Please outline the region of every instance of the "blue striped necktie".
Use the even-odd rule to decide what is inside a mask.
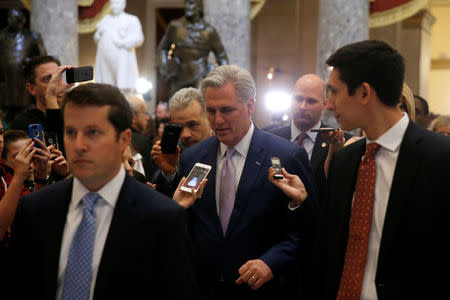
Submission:
[[[71,245],[67,263],[64,276],[63,290],[61,300],[88,300],[90,295],[90,289],[92,278],[92,262],[96,228],[96,218],[94,210],[94,206],[101,197],[99,194],[90,192],[84,196],[82,200],[83,206],[83,214],[82,219],[77,229]]]

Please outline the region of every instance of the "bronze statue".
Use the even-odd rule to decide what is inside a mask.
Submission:
[[[32,32],[24,27],[26,20],[23,12],[19,9],[10,9],[8,13],[8,25],[0,33],[0,96],[3,107],[25,107],[29,102],[29,97],[25,87],[25,82],[20,73],[24,63],[30,58],[34,56],[46,55],[46,51],[44,47],[42,39],[38,33]]]
[[[161,77],[168,80],[169,84],[169,97],[173,95],[178,90],[185,87],[197,87],[203,78],[210,72],[212,68],[208,63],[208,57],[211,50],[214,54],[218,65],[228,64],[228,58],[217,31],[203,19],[203,7],[202,0],[184,0],[185,12],[185,16],[170,22],[162,39],[158,47],[158,69]]]

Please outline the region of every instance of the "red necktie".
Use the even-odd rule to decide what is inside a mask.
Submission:
[[[297,143],[301,146],[303,147],[303,142],[306,136],[307,136],[306,132],[302,132],[298,135],[297,139]]]
[[[366,151],[359,167],[352,209],[350,221],[350,225],[344,264],[342,275],[338,292],[337,299],[341,300],[360,299],[361,289],[367,257],[368,247],[368,243],[373,207],[376,173],[376,168],[374,155],[379,150],[380,145],[376,143],[369,143],[367,147]]]

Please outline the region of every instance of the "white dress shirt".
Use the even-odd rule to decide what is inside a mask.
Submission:
[[[254,130],[254,126],[252,121],[250,128],[244,137],[234,147],[236,151],[233,157],[232,156],[232,161],[235,167],[236,175],[236,190],[237,190],[244,166]],[[215,192],[217,212],[219,215],[220,199],[221,173],[224,160],[224,156],[225,152],[228,148],[224,143],[220,143],[217,155],[216,174],[216,192]]]
[[[311,160],[312,153],[317,136],[318,132],[311,132],[311,129],[316,129],[320,128],[321,124],[320,120],[316,125],[306,132],[306,135],[303,141],[303,146],[308,155],[309,160]],[[296,142],[297,138],[302,132],[295,125],[292,120],[291,125],[291,135],[290,139],[292,142]]]
[[[369,236],[367,260],[364,275],[360,300],[371,300],[378,299],[376,291],[375,281],[375,277],[377,269],[379,250],[385,216],[391,188],[394,173],[399,153],[400,146],[409,122],[408,116],[405,112],[402,118],[396,124],[374,141],[366,140],[366,144],[374,142],[378,143],[381,147],[375,155],[376,173],[373,213]]]
[[[96,219],[96,228],[95,243],[93,251],[92,268],[92,278],[90,290],[90,300],[92,300],[93,296],[97,273],[99,265],[115,207],[119,194],[125,178],[125,169],[121,166],[119,171],[115,177],[97,192],[102,198],[98,200],[94,208]],[[56,299],[61,299],[65,271],[71,244],[76,231],[82,219],[83,211],[83,206],[80,200],[90,191],[74,176],[72,193],[65,224],[62,241],[59,264],[57,287],[57,295]]]
[[[143,158],[141,154],[140,153],[136,153],[136,154],[132,156],[133,160],[135,161],[135,165],[134,165],[133,169],[143,174],[144,175],[146,175],[145,172],[143,165]]]

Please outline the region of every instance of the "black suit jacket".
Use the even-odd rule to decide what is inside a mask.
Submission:
[[[145,177],[151,182],[153,178],[159,169],[154,162],[151,156],[151,152],[153,143],[151,138],[138,132],[132,127],[132,139],[131,143],[135,151],[141,154],[142,158],[142,161],[145,173]]]
[[[447,240],[450,235],[450,199],[449,195],[450,177],[450,138],[425,130],[410,121],[401,144],[389,197],[382,234],[375,282],[377,291],[378,299],[442,299],[448,297],[448,284],[450,277],[448,270],[450,265],[450,248]],[[315,282],[318,286],[313,291],[313,299],[336,299],[337,292],[342,271],[347,241],[350,215],[358,168],[365,150],[365,138],[337,151],[332,158],[328,179],[327,199],[322,204],[322,214],[316,250],[316,256],[314,268],[319,276]]]
[[[325,191],[326,181],[326,177],[324,171],[324,166],[326,159],[328,153],[329,145],[322,137],[321,133],[318,133],[315,141],[310,161],[318,191],[321,197],[324,195]],[[287,125],[282,127],[276,128],[269,131],[271,133],[279,136],[290,141],[291,137],[291,126]],[[346,133],[344,135],[347,140],[352,136]],[[330,127],[322,123],[320,128]]]
[[[173,201],[127,175],[117,201],[98,270],[94,292],[94,299],[188,299],[192,296],[195,285],[191,257],[191,248],[186,227],[186,215],[184,210]],[[59,259],[63,232],[69,203],[71,199],[72,179],[69,179],[28,195],[21,199],[18,209],[9,250],[10,254],[11,281],[8,289],[14,293],[10,299],[55,299]],[[12,286],[19,286],[15,290]]]

